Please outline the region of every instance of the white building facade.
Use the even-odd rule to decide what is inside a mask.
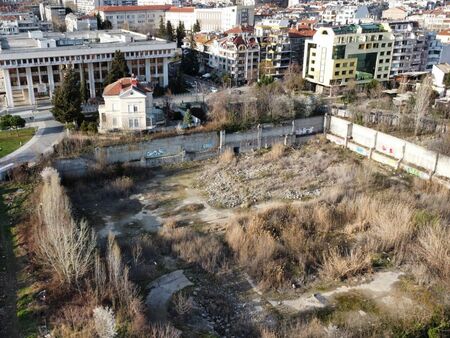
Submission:
[[[135,78],[123,78],[107,86],[104,90],[103,94],[104,104],[99,106],[99,132],[116,131],[116,130],[125,131],[141,131],[153,128],[160,124],[164,123],[164,117],[159,111],[153,109],[153,105],[152,88],[146,83],[141,83]]]
[[[70,14],[66,15],[65,20],[66,28],[67,32],[82,31],[93,30],[97,30],[97,20],[95,16],[84,16],[78,17],[74,14],[72,13],[68,13]]]
[[[103,21],[107,20],[111,22],[113,29],[120,29],[126,26],[130,29],[138,29],[145,26],[146,30],[152,30],[156,31],[158,29],[160,20],[165,18],[165,12],[170,9],[170,5],[148,5],[144,6],[107,6],[99,7],[96,9]]]
[[[112,62],[115,51],[119,50],[124,53],[130,73],[134,74],[140,79],[156,85],[168,86],[168,63],[175,53],[176,44],[159,39],[148,39],[146,35],[125,31],[117,30],[115,31],[91,31],[68,33],[50,33],[34,32],[27,34],[21,34],[2,38],[0,54],[0,70],[2,70],[7,107],[11,108],[20,105],[36,105],[39,99],[48,99],[52,97],[55,87],[59,85],[63,79],[64,68],[71,67],[80,73],[81,78],[85,77],[89,90],[90,97],[94,98],[101,95],[104,81]]]

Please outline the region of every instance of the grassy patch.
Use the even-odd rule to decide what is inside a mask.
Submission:
[[[33,136],[35,132],[35,128],[25,128],[18,130],[12,130],[0,131],[0,158],[5,156],[11,153],[23,145],[30,140]]]

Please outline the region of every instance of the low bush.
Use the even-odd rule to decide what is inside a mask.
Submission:
[[[226,165],[233,163],[235,160],[235,155],[232,149],[228,148],[224,150],[219,157],[219,163]]]

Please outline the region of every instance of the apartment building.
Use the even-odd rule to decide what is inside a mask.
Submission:
[[[237,34],[214,40],[208,52],[209,56],[208,61],[208,66],[222,74],[228,74],[231,79],[233,85],[241,85],[255,81],[258,79],[259,62],[260,54],[260,50],[257,38],[255,36],[248,34]]]
[[[97,30],[97,18],[94,16],[77,16],[73,13],[69,13],[65,18],[66,30],[68,32],[80,31],[93,30]]]
[[[97,7],[110,6],[134,6],[138,4],[136,0],[76,0],[76,3],[77,11],[82,14],[91,14]]]
[[[367,83],[374,79],[380,81],[388,81],[389,77],[392,54],[395,38],[388,24],[362,24],[337,27],[320,27],[311,39],[306,41],[304,60],[303,75],[306,80],[315,85],[318,92],[344,85],[351,80],[355,80],[359,84]]]
[[[366,21],[370,20],[370,14],[367,6],[343,5],[329,5],[323,12],[321,17],[323,22],[334,25],[339,25],[356,24],[362,21]]]
[[[53,25],[52,22],[46,21],[40,21],[35,17],[14,17],[14,16],[9,19],[4,17],[0,17],[0,34],[5,35],[9,35],[22,33],[30,31],[34,31],[38,30],[45,31],[49,31],[53,29]]]
[[[424,67],[424,61],[426,64],[426,57],[423,52],[427,49],[427,35],[425,31],[419,27],[418,23],[414,21],[398,21],[394,22],[388,22],[395,39],[394,46],[392,53],[392,60],[390,74],[390,78],[404,73],[421,71]]]
[[[40,13],[42,20],[50,21],[54,24],[59,24],[64,23],[66,14],[66,9],[64,6],[60,5],[52,5],[41,3],[40,4]]]
[[[419,22],[419,25],[424,28],[430,30],[434,30],[438,31],[441,30],[450,29],[450,13],[446,12],[441,9],[438,9],[430,11],[425,11],[419,14],[413,14],[407,17],[408,20],[415,21]]]
[[[159,26],[159,23],[161,18],[165,19],[165,12],[169,10],[172,7],[168,5],[148,5],[144,6],[104,6],[96,8],[95,12],[99,14],[102,20],[107,20],[111,22],[113,29],[119,29],[126,27],[133,30],[145,27],[149,31],[153,30],[155,33]]]
[[[35,105],[38,100],[51,98],[55,87],[59,85],[62,80],[64,69],[72,66],[85,79],[89,89],[90,97],[94,98],[101,95],[103,87],[103,82],[111,65],[115,50],[123,51],[130,72],[136,75],[140,79],[156,85],[168,86],[168,63],[175,53],[176,44],[159,39],[149,38],[145,35],[121,30],[110,31],[84,31],[69,33],[54,33],[32,32],[25,34],[7,36],[0,39],[0,70],[3,74],[4,85],[7,107],[11,108],[20,105]]]
[[[291,46],[291,38],[289,33],[290,25],[289,21],[284,19],[266,19],[258,23],[255,27],[255,32],[260,44],[260,57],[261,67],[266,75],[277,78],[281,78],[293,60],[293,54]]]

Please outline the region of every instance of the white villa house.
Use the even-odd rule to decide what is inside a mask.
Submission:
[[[99,117],[100,119],[99,132],[118,131],[141,131],[154,128],[158,125],[165,123],[164,117],[161,111],[153,108],[153,90],[148,83],[140,83],[134,76],[120,79],[104,88],[103,96],[105,103],[99,106]]]

